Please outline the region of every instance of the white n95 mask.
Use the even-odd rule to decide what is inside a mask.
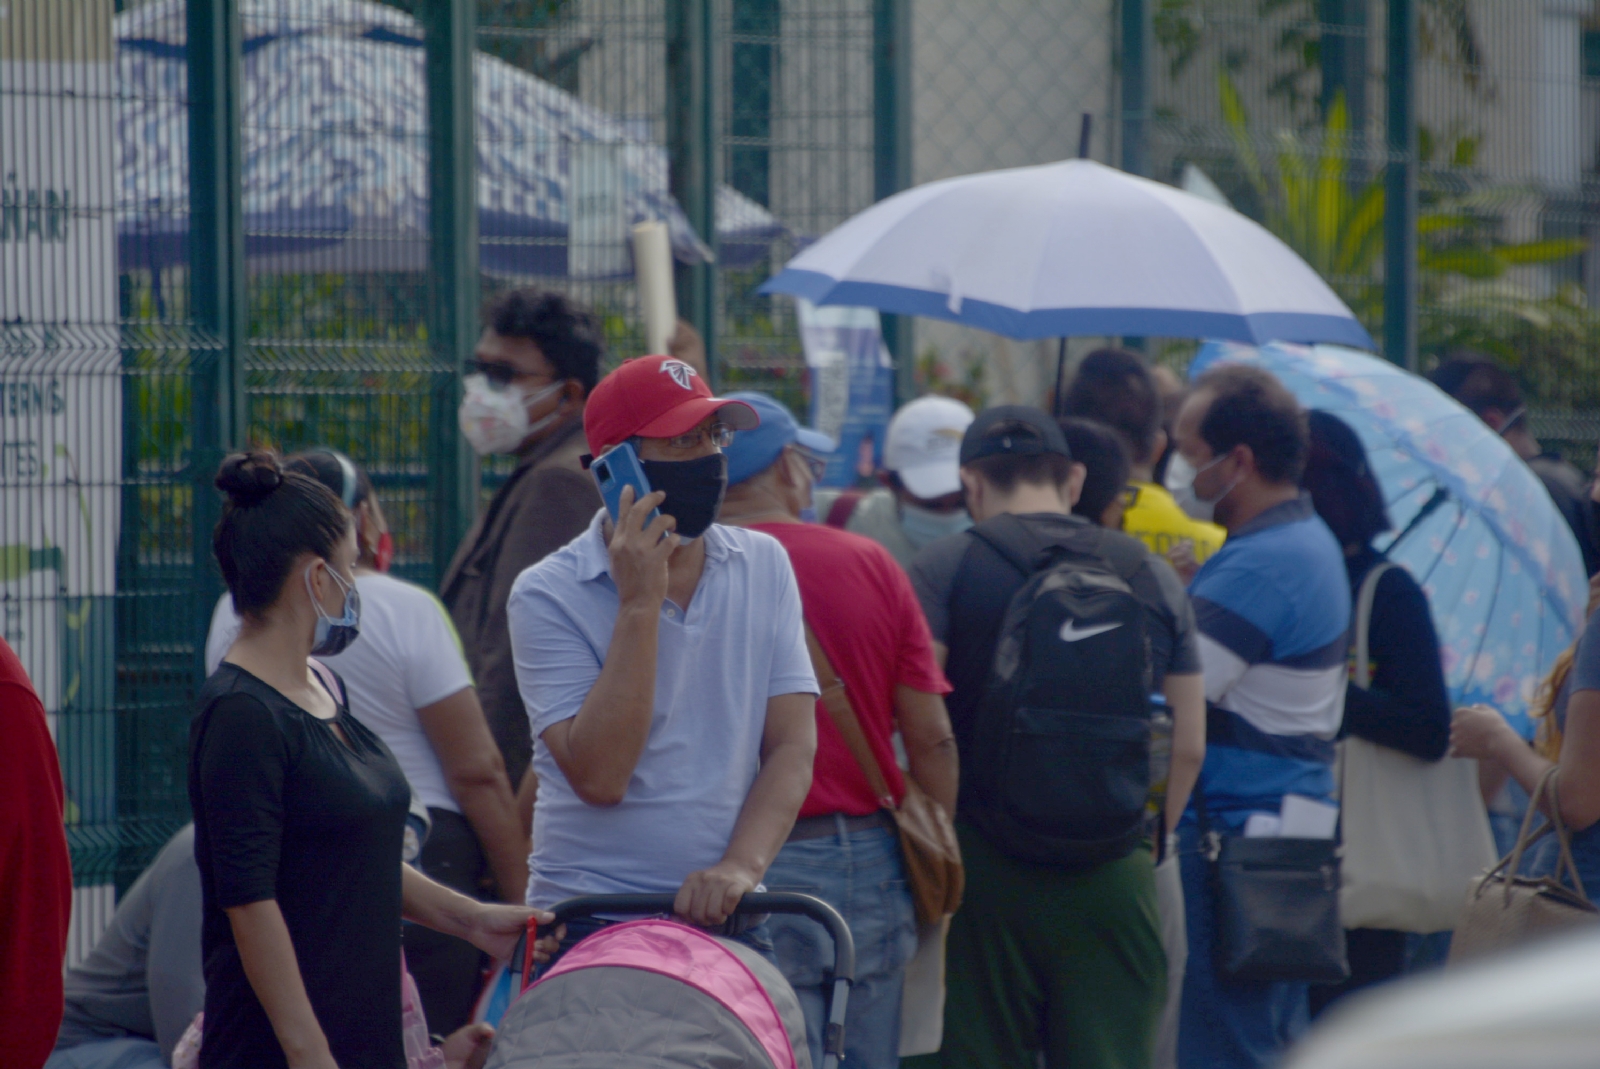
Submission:
[[[458,421],[462,433],[480,456],[513,452],[532,434],[551,424],[560,415],[559,408],[536,421],[529,421],[528,406],[554,395],[566,385],[564,380],[558,381],[530,395],[514,384],[500,390],[493,389],[484,375],[474,374],[463,379],[464,393],[458,412]]]
[[[1182,510],[1193,519],[1205,522],[1214,522],[1215,506],[1235,488],[1240,480],[1237,478],[1215,497],[1209,500],[1199,497],[1194,487],[1195,480],[1199,473],[1210,469],[1226,458],[1228,453],[1216,457],[1198,470],[1181,453],[1175,452],[1169,460],[1165,480],[1166,487]]]

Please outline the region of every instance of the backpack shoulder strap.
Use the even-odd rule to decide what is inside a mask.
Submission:
[[[1145,564],[1149,552],[1139,540],[1093,525],[1087,525],[1072,534],[1067,540],[1046,541],[1013,515],[1003,514],[970,529],[970,533],[992,549],[1025,577],[1030,577],[1053,562],[1040,557],[1045,550],[1056,548],[1102,559],[1120,578],[1129,583]]]
[[[1151,553],[1140,540],[1111,530],[1096,527],[1099,537],[1098,553],[1124,582],[1131,584],[1132,580],[1145,565]]]
[[[1353,646],[1355,662],[1353,682],[1361,689],[1366,690],[1371,684],[1371,671],[1368,645],[1372,612],[1378,584],[1384,574],[1398,566],[1392,562],[1384,560],[1373,566],[1366,574],[1359,589],[1355,607]]]
[[[845,529],[860,502],[865,495],[864,491],[857,489],[848,489],[841,492],[834,500],[825,519],[825,525]]]
[[[1038,554],[1046,545],[1027,526],[1011,514],[1001,514],[969,529],[968,533],[991,549],[1026,578],[1030,578],[1038,569],[1037,562]]]

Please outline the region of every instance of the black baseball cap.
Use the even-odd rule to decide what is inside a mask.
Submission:
[[[1002,405],[984,409],[966,430],[960,447],[959,462],[963,465],[988,456],[1005,455],[1028,456],[1054,453],[1071,460],[1070,449],[1057,423],[1041,409],[1019,405]]]

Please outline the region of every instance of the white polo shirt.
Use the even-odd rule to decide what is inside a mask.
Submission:
[[[603,509],[584,534],[519,575],[507,606],[517,678],[535,742],[533,760],[540,782],[534,825],[527,903],[542,907],[582,894],[675,892],[689,874],[719,862],[759,767],[768,698],[791,693],[819,693],[806,647],[798,589],[786,551],[768,534],[714,524],[705,533],[706,565],[686,614],[669,600],[661,608],[653,720],[647,742],[620,805],[593,807],[575,795],[540,736],[549,726],[575,716],[599,677],[620,607],[602,529]]]

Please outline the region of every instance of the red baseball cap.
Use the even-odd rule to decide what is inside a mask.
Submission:
[[[703,377],[690,365],[680,359],[660,354],[630,359],[608,375],[590,392],[585,408],[584,429],[590,449],[595,455],[632,437],[669,438],[689,432],[715,412],[734,430],[747,430],[760,425],[759,415],[749,404],[714,397]]]

